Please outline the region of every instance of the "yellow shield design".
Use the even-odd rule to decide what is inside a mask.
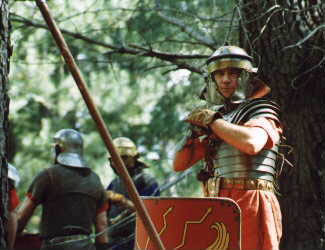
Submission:
[[[208,250],[241,250],[241,214],[240,209],[236,202],[228,198],[195,198],[173,197],[141,197],[146,207],[154,225],[166,249],[195,250],[207,249]],[[137,215],[136,222],[136,232],[135,249],[142,250],[152,250],[156,249],[150,239],[140,218]]]

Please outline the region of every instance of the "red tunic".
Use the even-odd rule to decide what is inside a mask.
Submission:
[[[244,190],[235,188],[233,189],[220,189],[219,194],[220,197],[225,197],[230,198],[236,202],[241,209],[242,215],[242,250],[278,250],[280,241],[282,234],[282,217],[280,207],[276,196],[273,192],[258,190]],[[268,135],[268,140],[265,146],[268,149],[272,148],[279,140],[279,136],[282,132],[281,126],[279,127],[271,120],[264,118],[252,119],[243,125],[245,126],[252,127],[259,127],[265,130]]]
[[[277,199],[274,193],[266,191],[256,190],[223,189],[221,189],[219,193],[219,197],[225,197],[230,198],[237,202],[242,212],[242,250],[279,250],[279,243],[282,235],[281,210]]]

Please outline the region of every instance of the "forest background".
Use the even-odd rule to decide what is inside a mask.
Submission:
[[[282,105],[286,143],[294,148],[289,158],[295,167],[284,166],[280,180],[281,194],[279,198],[282,206],[284,230],[282,249],[323,249],[325,236],[324,217],[325,112],[324,57],[324,22],[325,4],[320,0],[299,1],[209,0],[174,1],[126,0],[113,1],[97,0],[69,1],[47,1],[56,21],[61,29],[87,83],[91,93],[113,137],[126,136],[135,141],[143,157],[151,167],[148,171],[155,176],[161,185],[178,177],[171,169],[172,158],[177,146],[183,135],[183,118],[195,106],[201,103],[198,97],[204,85],[205,61],[220,45],[229,44],[243,46],[255,59],[255,64],[260,70],[259,76],[272,87],[272,98]],[[86,160],[100,176],[105,186],[114,176],[107,160],[107,152],[77,88],[34,2],[30,1],[10,1],[9,5],[13,54],[10,58],[10,70],[8,92],[10,98],[9,115],[10,129],[8,137],[8,161],[18,168],[22,179],[19,188],[19,196],[23,197],[33,177],[53,161],[53,134],[61,128],[75,128],[84,134]],[[200,168],[199,163],[187,177],[163,193],[164,196],[201,196],[200,189],[194,173]],[[39,221],[37,213],[28,229],[34,232]]]

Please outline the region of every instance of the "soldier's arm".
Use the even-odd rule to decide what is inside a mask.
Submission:
[[[106,210],[97,214],[96,219],[95,225],[96,233],[97,234],[106,230],[107,226],[108,226],[107,219]],[[103,233],[96,237],[96,245],[106,245],[107,242],[108,244],[108,237],[106,232]]]
[[[226,121],[222,119],[217,119],[209,125],[211,129],[216,136],[243,152],[247,154],[254,155],[261,151],[267,143],[268,139],[268,134],[263,128],[254,126],[250,127],[246,126],[233,124]]]
[[[242,125],[238,125],[230,123],[221,119],[218,119],[211,124],[210,126],[213,132],[219,137],[228,143],[245,153],[253,155],[258,153],[264,148],[272,148],[275,144],[279,142],[281,133],[282,133],[282,128],[280,124],[271,119],[261,117],[256,119],[252,119]]]
[[[128,209],[132,211],[135,211],[135,209],[134,205],[132,201],[128,199],[123,195],[110,190],[109,189],[106,193],[108,200],[112,203],[114,203],[124,208]]]
[[[17,233],[21,233],[24,229],[28,222],[31,216],[32,216],[37,205],[28,197],[26,197],[17,210],[18,222],[18,226]]]
[[[201,139],[199,138],[187,138],[187,139],[184,146],[178,151],[176,153],[174,157],[173,163],[173,167],[175,171],[183,171],[194,165],[196,163],[204,158],[206,149],[206,141],[201,141]]]
[[[197,108],[188,115],[184,121],[185,121],[188,127],[186,127],[186,133],[179,148],[176,152],[173,163],[173,167],[175,171],[183,171],[187,169],[205,157],[207,145],[207,138],[212,135],[209,129],[209,124],[214,121],[217,116],[219,116],[219,113],[208,109],[202,108]]]
[[[48,189],[50,181],[48,173],[48,170],[43,170],[34,178],[29,188],[28,189],[27,194],[25,198],[18,208],[17,210],[18,218],[18,228],[17,233],[21,233],[24,229],[30,218],[33,215],[34,211],[39,204],[44,200],[48,191]]]
[[[9,214],[8,223],[8,232],[7,237],[9,249],[13,249],[15,241],[17,228],[18,223],[17,222],[17,215],[15,211],[11,211]]]
[[[252,119],[245,123],[244,126],[249,127],[258,127],[264,129],[268,135],[268,138],[264,148],[270,149],[276,144],[280,142],[280,139],[282,135],[283,131],[282,125],[279,122],[269,118],[261,117],[260,118]]]
[[[17,228],[18,224],[18,219],[16,209],[18,207],[19,203],[19,198],[13,182],[9,179],[9,198],[8,207],[9,213],[7,229],[7,238],[9,249],[13,249],[16,237]]]

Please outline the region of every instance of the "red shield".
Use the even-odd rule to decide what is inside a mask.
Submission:
[[[178,249],[187,250],[191,249],[226,250],[241,250],[240,234],[241,230],[241,214],[239,206],[233,200],[226,198],[202,198],[158,197],[142,197],[144,203],[159,235],[166,249]],[[137,215],[136,224],[136,236],[135,249],[150,250],[156,249],[150,239],[140,218]]]

